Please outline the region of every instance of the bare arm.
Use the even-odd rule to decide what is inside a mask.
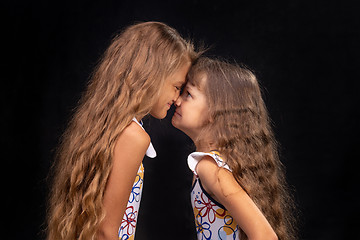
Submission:
[[[252,200],[236,181],[231,172],[223,168],[219,168],[215,162],[211,157],[206,156],[197,164],[197,172],[206,191],[218,201],[225,206],[239,226],[245,233],[248,237],[249,240],[272,239],[277,239],[277,236],[269,223],[265,217]]]
[[[118,240],[118,232],[127,204],[132,187],[139,167],[149,145],[150,139],[146,132],[135,123],[131,123],[123,132],[119,137],[115,146],[113,158],[113,165],[104,194],[104,198],[103,202],[106,215],[100,227],[98,235],[98,240]]]

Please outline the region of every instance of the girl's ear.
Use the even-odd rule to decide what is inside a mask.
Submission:
[[[208,114],[207,112],[208,118],[208,123],[212,124],[213,123],[215,122],[214,117],[213,117],[209,108],[208,106]]]
[[[214,123],[215,120],[214,119],[212,116],[211,117],[209,113],[209,123],[212,123],[210,124]]]

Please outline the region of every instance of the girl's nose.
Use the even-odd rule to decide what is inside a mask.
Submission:
[[[180,96],[180,91],[176,91],[175,95],[173,99],[174,103],[175,103]]]
[[[176,100],[174,104],[177,108],[178,107],[181,105],[181,94]]]

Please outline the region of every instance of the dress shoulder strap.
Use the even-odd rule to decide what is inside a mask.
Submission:
[[[216,162],[218,166],[226,169],[232,172],[232,171],[228,165],[226,163],[221,157],[218,151],[212,151],[208,153],[202,152],[194,152],[189,155],[187,160],[188,164],[188,166],[192,172],[196,175],[197,175],[196,168],[197,164],[206,156],[210,156]]]
[[[142,125],[143,125],[142,120],[140,120],[140,123],[135,117],[131,120],[133,121],[139,125],[143,130],[145,130]]]

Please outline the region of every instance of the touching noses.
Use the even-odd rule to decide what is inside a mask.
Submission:
[[[182,99],[181,94],[176,100],[174,104],[176,107],[179,107],[181,104]]]

